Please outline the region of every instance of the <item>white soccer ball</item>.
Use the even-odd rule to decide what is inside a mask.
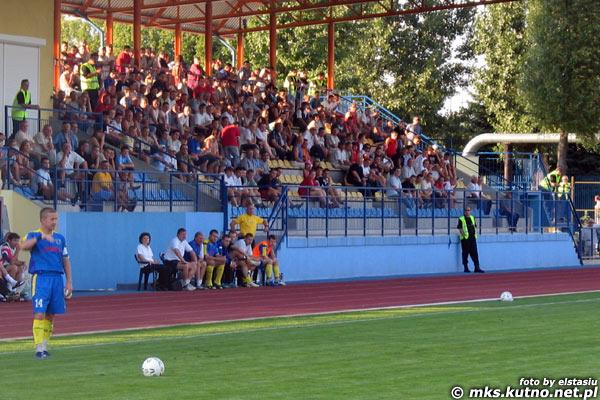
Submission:
[[[513,297],[511,292],[507,291],[505,291],[501,293],[500,299],[501,301],[505,301],[509,302],[513,301]]]
[[[148,377],[153,376],[160,376],[164,374],[165,367],[163,362],[159,358],[155,357],[149,357],[143,362],[142,367],[142,371],[143,375]]]

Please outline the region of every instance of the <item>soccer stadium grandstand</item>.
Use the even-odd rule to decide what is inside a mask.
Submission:
[[[486,324],[484,312],[498,305],[456,302],[488,300],[511,288],[519,297],[571,292],[566,281],[572,277],[574,292],[597,290],[598,273],[581,268],[598,243],[586,231],[574,206],[569,178],[548,166],[537,153],[511,153],[512,171],[507,177],[500,161],[505,154],[463,153],[431,135],[419,115],[397,115],[371,97],[334,88],[335,23],[512,1],[459,0],[424,2],[284,2],[156,0],[31,0],[31,5],[8,0],[8,17],[0,17],[1,197],[2,259],[1,300],[18,302],[35,296],[36,282],[25,270],[38,241],[67,242],[75,297],[72,301],[69,283],[65,294],[75,309],[61,335],[107,332],[93,340],[131,358],[140,357],[129,345],[139,338],[142,352],[154,349],[147,340],[165,340],[165,355],[177,352],[176,339],[200,352],[205,363],[225,355],[193,343],[192,337],[263,334],[277,346],[268,317],[321,314],[304,320],[282,319],[280,327],[319,326],[318,317],[332,331],[355,318],[387,333],[399,328],[385,318],[426,318],[427,314],[459,314],[466,325],[469,312]],[[310,24],[314,9],[330,9],[326,72],[293,70],[276,74],[277,29]],[[210,49],[213,36],[237,37],[237,61],[230,63],[213,58],[212,52],[186,60],[182,55],[181,31],[203,34]],[[106,20],[103,44],[97,49],[75,37],[61,42],[60,29],[62,14]],[[0,304],[0,314],[18,321],[0,337],[0,355],[21,354],[25,343],[12,340],[31,335],[20,304]],[[518,312],[526,319],[549,304],[558,304],[559,317],[569,321],[569,303],[583,316],[597,296],[582,293],[573,301],[528,299]],[[242,34],[246,28],[269,31],[269,65],[253,65],[244,58]],[[264,398],[444,398],[441,393],[398,395],[390,382],[389,393],[321,396],[292,387],[289,397],[271,392]],[[175,30],[174,53],[161,48],[141,48],[140,26],[160,26]],[[113,54],[113,21],[133,24],[131,43]],[[52,322],[33,322],[37,357],[44,360]],[[475,248],[475,277],[461,258],[468,235]],[[336,333],[306,335],[307,345],[326,351],[321,341]],[[84,336],[65,336],[58,346],[89,346]],[[304,12],[290,24],[276,25],[277,13]],[[146,338],[126,331],[151,327],[165,329]],[[59,228],[49,231],[44,217],[56,209]],[[357,12],[342,18],[330,10],[341,5]],[[122,381],[106,398],[125,398]],[[227,391],[222,398],[261,398]],[[380,334],[359,323],[365,338]],[[271,351],[261,338],[259,358]],[[243,353],[244,343],[231,342],[235,353]],[[355,373],[326,379],[354,380]],[[418,346],[418,341],[406,330],[409,345]],[[359,3],[377,3],[370,8],[350,8]],[[336,314],[367,309],[373,314]],[[84,324],[86,307],[91,310],[89,327]],[[94,353],[92,360],[103,363],[102,353]],[[184,361],[185,368],[195,368],[193,359]],[[248,26],[242,16],[259,19]],[[366,367],[370,371],[379,360],[373,358]],[[242,322],[205,323],[253,319],[243,326]],[[429,308],[395,308],[429,304]]]

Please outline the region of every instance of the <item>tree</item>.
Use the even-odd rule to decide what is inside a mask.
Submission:
[[[474,11],[470,8],[415,15],[410,15],[336,24],[335,86],[343,92],[368,95],[401,117],[407,119],[414,115],[420,115],[430,136],[443,136],[444,117],[439,114],[446,99],[454,94],[458,85],[465,84],[464,75],[468,69],[460,62],[471,56],[468,48],[463,46],[456,48],[455,41],[469,30],[473,20]],[[319,71],[326,71],[327,51],[327,29],[323,26],[309,26],[278,31],[277,75],[280,80],[293,68],[304,70],[313,76]],[[248,57],[255,66],[268,66],[268,32],[260,32],[247,35],[246,46]]]
[[[476,97],[484,106],[490,122],[495,132],[518,133],[532,132],[537,129],[532,117],[527,111],[527,107],[520,84],[523,78],[523,67],[529,43],[526,38],[526,22],[527,2],[514,2],[486,7],[476,20],[473,42],[475,54],[484,57],[485,64],[476,70],[475,79]],[[512,180],[512,167],[511,154],[513,150],[511,143],[506,143],[502,149],[505,153],[504,158],[504,175],[508,182]]]
[[[535,131],[535,123],[527,111],[527,107],[520,84],[523,78],[523,67],[529,44],[525,36],[526,26],[526,12],[527,6],[525,2],[514,2],[510,3],[487,6],[476,20],[473,42],[476,55],[485,57],[485,65],[477,69],[475,73],[475,82],[476,96],[485,107],[490,123],[496,132],[512,132],[523,133]]]
[[[543,128],[560,131],[560,140],[557,153],[558,165],[566,174],[568,145],[567,136],[569,132],[575,133],[589,143],[595,141],[595,136],[600,130],[600,51],[600,3],[596,0],[531,0],[529,4],[528,27],[528,37],[531,44],[525,63],[523,86],[524,94],[532,115]]]

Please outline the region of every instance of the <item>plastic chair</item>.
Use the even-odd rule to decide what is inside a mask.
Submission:
[[[147,290],[148,282],[151,273],[153,278],[151,286],[156,290],[156,284],[158,272],[155,265],[151,264],[146,265],[143,267],[140,265],[147,264],[146,262],[140,262],[137,257],[137,254],[134,254],[134,258],[136,262],[140,268],[137,290],[140,291],[141,289],[142,277],[144,280],[144,290]]]

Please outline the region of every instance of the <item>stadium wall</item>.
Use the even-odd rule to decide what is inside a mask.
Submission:
[[[30,38],[45,40],[45,45],[39,48],[39,77],[30,77],[29,79],[35,80],[39,79],[39,98],[34,98],[31,102],[38,102],[42,107],[51,108],[51,101],[50,96],[52,92],[53,76],[53,37],[54,29],[53,22],[54,2],[50,0],[1,0],[0,25],[0,35],[8,35],[22,38],[26,41]],[[3,117],[5,104],[11,105],[17,90],[12,93],[7,93],[8,97],[4,99],[0,113]],[[16,82],[16,88],[18,89],[20,82]],[[6,83],[14,86],[15,82]]]
[[[61,213],[59,231],[65,235],[74,271],[74,285],[78,290],[114,289],[120,284],[132,284],[137,283],[139,269],[133,258],[138,242],[139,232],[148,231],[152,236],[151,246],[156,257],[164,251],[179,227],[186,227],[190,241],[196,231],[202,231],[206,237],[210,229],[222,227],[222,213]],[[278,255],[287,281],[310,281],[410,275],[453,273],[462,271],[458,240],[454,237],[449,241],[448,236],[428,237],[407,237],[388,237],[310,238],[290,238],[283,243]],[[575,266],[579,263],[572,241],[567,234],[505,234],[479,237],[479,248],[482,267],[489,271]]]
[[[0,195],[3,204],[6,208],[8,221],[2,221],[2,235],[9,231],[15,232],[23,237],[29,232],[39,228],[40,224],[39,219],[39,212],[42,208],[28,199],[11,190],[1,190]],[[22,252],[19,258],[25,261],[29,261],[29,252]]]
[[[302,281],[348,279],[364,277],[376,277],[451,273],[462,272],[461,252],[458,236],[450,238],[448,236],[396,237],[300,238],[289,238],[279,251],[279,258],[287,281]],[[518,270],[526,269],[576,266],[580,264],[572,241],[569,235],[564,233],[552,234],[520,234],[483,235],[477,240],[481,267],[487,271]],[[469,260],[471,271],[473,266]]]
[[[115,289],[118,284],[137,284],[139,269],[133,258],[137,247],[139,234],[147,230],[152,236],[151,247],[157,260],[160,253],[165,251],[170,240],[174,238],[178,228],[185,227],[190,241],[196,231],[202,231],[206,237],[211,229],[223,227],[223,213],[153,213],[60,213],[59,231],[65,235],[73,269],[74,286],[76,290]]]

